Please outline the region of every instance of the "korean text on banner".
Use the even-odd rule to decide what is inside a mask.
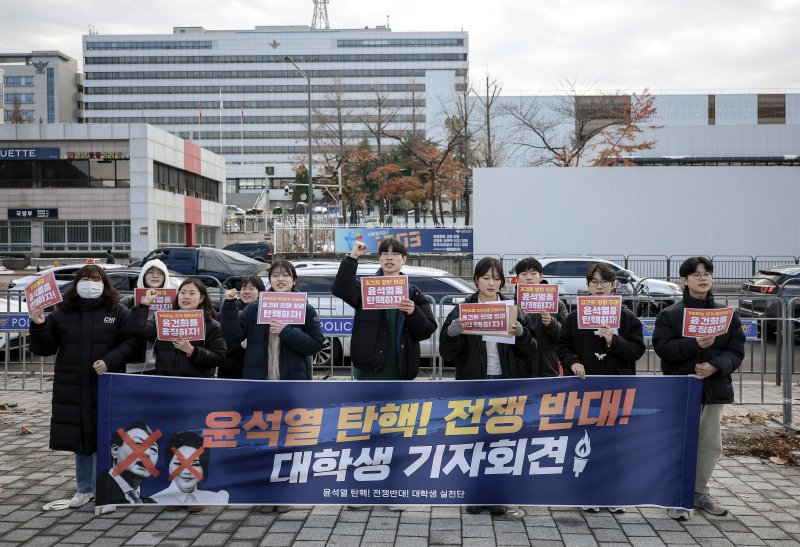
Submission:
[[[267,291],[259,293],[259,311],[257,321],[260,324],[266,324],[277,321],[287,324],[305,324],[306,315],[307,293],[291,292],[278,292]]]
[[[619,328],[620,322],[622,305],[620,296],[580,296],[577,298],[578,320],[578,329]]]
[[[25,288],[25,292],[27,305],[29,310],[46,308],[62,302],[62,296],[55,279],[54,273],[51,271],[43,275],[30,284]]]
[[[149,308],[149,314],[152,315],[157,311],[166,310],[172,310],[177,294],[177,289],[170,288],[168,289],[160,288],[156,289],[142,288],[136,288],[134,291],[134,301],[137,305],[142,304],[148,291],[153,290],[157,291],[155,298],[152,301]]]
[[[729,327],[733,316],[734,310],[731,306],[724,308],[703,309],[691,308],[684,309],[683,332],[683,336],[696,338],[708,336],[715,336],[727,333]]]
[[[362,309],[396,309],[402,300],[409,298],[409,286],[407,276],[402,275],[398,276],[370,276],[361,278]]]
[[[524,312],[529,313],[548,313],[557,314],[559,301],[558,298],[558,285],[540,284],[531,284],[517,283],[517,303]]]
[[[201,459],[193,478],[184,472],[180,486],[194,489],[202,504],[401,504],[609,506],[648,505],[691,508],[693,503],[701,388],[703,382],[694,376],[601,376],[512,380],[442,382],[338,382],[335,391],[325,382],[222,380],[112,374],[100,376],[97,469],[99,486],[112,471],[125,477],[125,468],[145,459],[150,473],[141,485],[141,496],[166,504],[190,504],[185,495],[177,500],[169,494],[177,467],[192,468],[192,460]],[[131,446],[126,461],[114,460],[110,444],[131,439],[119,433],[136,424],[148,427]],[[175,455],[168,453],[169,438],[195,438],[196,447],[177,447]],[[113,501],[98,487],[97,505],[127,502]],[[146,458],[146,445],[159,444],[156,457]]]
[[[516,320],[516,308],[511,301],[499,301],[487,303],[459,303],[459,316],[464,327],[464,334],[479,335],[487,335],[508,334],[510,327]]]
[[[160,340],[174,340],[179,339],[191,341],[205,339],[205,326],[203,310],[162,310],[155,313],[155,318],[157,330],[157,338]]]

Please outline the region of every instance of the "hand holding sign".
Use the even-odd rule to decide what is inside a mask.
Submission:
[[[712,335],[710,336],[700,337],[696,339],[699,347],[702,349],[705,349],[712,346],[716,338],[717,337]]]
[[[413,300],[408,299],[404,299],[399,302],[398,307],[399,310],[404,312],[409,315],[413,314],[415,307]]]
[[[150,306],[157,296],[159,292],[155,289],[149,289],[146,293],[142,302],[144,306]]]
[[[178,350],[184,352],[189,358],[194,351],[194,347],[189,341],[182,339],[172,339],[173,347]]]
[[[270,333],[279,335],[287,325],[284,323],[279,321],[273,320],[270,324]]]
[[[42,324],[45,322],[44,311],[42,308],[36,308],[34,309],[29,309],[28,313],[32,321],[36,324]]]
[[[361,256],[365,254],[367,247],[368,246],[364,243],[356,240],[353,250],[350,255],[352,258],[357,259]]]

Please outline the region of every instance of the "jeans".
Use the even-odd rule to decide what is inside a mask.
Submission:
[[[95,493],[96,461],[96,453],[87,456],[75,453],[75,460],[76,477],[77,487],[77,491],[81,493]]]

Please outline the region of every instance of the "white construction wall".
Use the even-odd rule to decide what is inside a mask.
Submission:
[[[587,168],[483,168],[474,170],[474,255],[549,254],[638,255],[694,255],[797,256],[800,252],[800,169],[793,167],[631,167]]]

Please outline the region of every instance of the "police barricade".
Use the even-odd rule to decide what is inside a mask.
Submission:
[[[27,336],[29,332],[30,320],[28,312],[0,312],[0,341],[4,350],[3,385],[3,390],[25,390],[27,385],[29,357],[32,367],[34,356],[29,354],[27,346]],[[44,390],[44,358],[39,356],[39,390]],[[17,351],[19,358],[12,363],[11,358],[12,347]],[[18,377],[20,379],[19,384],[15,381]]]

